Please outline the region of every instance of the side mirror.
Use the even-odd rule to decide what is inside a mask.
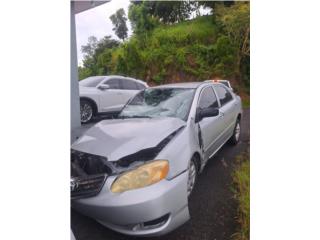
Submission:
[[[111,89],[109,88],[111,87],[107,84],[102,84],[97,87],[101,90]]]
[[[217,108],[210,107],[203,109],[199,109],[198,113],[197,114],[197,122],[201,121],[204,118],[212,117],[220,115],[219,114],[219,109]]]

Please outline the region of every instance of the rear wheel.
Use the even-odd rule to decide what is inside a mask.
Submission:
[[[230,138],[230,142],[232,145],[236,145],[239,142],[240,138],[241,128],[240,124],[240,120],[238,119],[237,119],[233,133],[232,137]]]
[[[92,103],[87,100],[80,100],[80,109],[81,123],[87,123],[92,120],[93,115],[94,111],[93,108]]]

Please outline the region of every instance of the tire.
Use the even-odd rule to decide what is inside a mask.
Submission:
[[[81,100],[80,101],[80,115],[81,123],[87,123],[91,121],[94,115],[94,108],[91,102],[87,100],[83,99]]]
[[[229,142],[231,145],[235,145],[239,143],[241,132],[241,126],[240,121],[241,120],[237,119],[233,133],[233,134],[230,139]]]
[[[190,161],[189,165],[188,176],[187,190],[188,198],[190,197],[194,189],[194,187],[196,183],[198,175],[197,167],[197,163],[195,157],[193,157]]]

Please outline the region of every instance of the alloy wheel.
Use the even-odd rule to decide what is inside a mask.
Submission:
[[[195,164],[193,160],[191,160],[189,166],[188,182],[187,186],[188,184],[187,194],[188,192],[188,197],[189,197],[194,187],[196,179],[196,168]]]
[[[235,137],[236,141],[239,141],[240,133],[240,129],[241,131],[240,127],[240,123],[238,121],[235,129]]]
[[[80,107],[81,121],[81,122],[85,123],[89,121],[90,120],[91,120],[93,114],[93,110],[91,105],[89,103],[85,102],[86,103],[82,103]]]

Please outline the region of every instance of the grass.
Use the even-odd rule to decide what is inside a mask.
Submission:
[[[243,99],[242,100],[242,104],[243,108],[249,108],[250,106],[250,98],[245,98]]]
[[[237,220],[239,224],[239,227],[236,233],[231,236],[235,240],[249,240],[250,234],[250,160],[249,151],[246,152],[238,156],[236,163],[236,167],[232,175],[233,179],[234,187],[235,197],[238,203]]]
[[[201,81],[214,78],[231,79],[235,79],[236,52],[236,48],[228,36],[221,29],[212,16],[203,16],[193,19],[170,25],[161,24],[152,30],[139,35],[135,34],[116,48],[108,49],[97,57],[97,63],[88,70],[84,68],[80,69],[80,79],[93,75],[122,75],[142,79],[150,85],[156,85],[175,82]],[[250,102],[245,102],[244,97],[249,94],[243,80],[234,82],[233,88],[238,89],[244,103],[244,107],[248,106]]]
[[[150,32],[144,35],[132,37],[124,44],[112,53],[112,62],[108,65],[112,74],[121,74],[144,79],[149,83],[161,84],[169,82],[181,82],[208,79],[215,75],[217,70],[215,68],[221,60],[217,54],[222,50],[231,48],[230,44],[226,43],[219,41],[220,45],[215,45],[219,36],[217,26],[214,22],[212,16],[203,16],[192,20],[170,25],[160,25]]]
[[[162,45],[167,44],[180,46],[192,44],[197,42],[206,43],[214,41],[213,37],[217,35],[216,26],[213,22],[211,17],[206,16],[202,16],[190,21],[185,21],[178,24],[160,26],[154,30],[152,35],[149,40],[149,44],[153,47],[161,46]]]

